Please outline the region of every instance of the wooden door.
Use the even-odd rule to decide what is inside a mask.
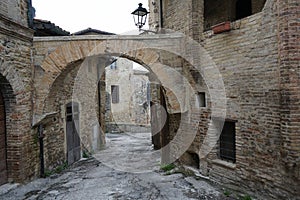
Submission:
[[[6,133],[5,116],[5,109],[3,97],[0,91],[0,185],[7,183],[7,168],[6,149]]]
[[[66,107],[66,125],[67,145],[67,161],[69,165],[79,160],[81,156],[80,141],[79,132],[79,107],[78,103],[68,103]]]

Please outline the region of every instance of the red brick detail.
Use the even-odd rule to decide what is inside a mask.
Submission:
[[[217,34],[229,31],[231,30],[231,26],[230,21],[225,21],[227,22],[223,22],[216,25],[212,26],[213,33],[216,34]]]

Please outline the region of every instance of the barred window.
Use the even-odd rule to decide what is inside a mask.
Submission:
[[[235,122],[227,121],[225,121],[224,124],[222,132],[220,136],[219,145],[219,155],[220,159],[233,162],[234,164],[236,161],[236,151],[235,128]]]
[[[119,86],[115,85],[111,85],[111,93],[112,103],[115,104],[119,103]]]

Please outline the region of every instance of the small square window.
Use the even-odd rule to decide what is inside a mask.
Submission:
[[[206,107],[206,96],[205,92],[200,92],[196,94],[196,107],[200,108],[202,107]]]

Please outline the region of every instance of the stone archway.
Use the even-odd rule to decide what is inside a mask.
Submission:
[[[11,151],[14,143],[14,137],[12,137],[14,130],[14,121],[11,120],[13,117],[16,104],[15,96],[11,85],[5,77],[0,74],[0,185],[7,183],[8,181],[18,173],[18,169],[12,167],[14,162],[20,162],[19,158]],[[16,177],[16,179],[18,178],[20,177]]]
[[[42,53],[39,55],[40,62],[35,64],[40,66],[43,71],[43,75],[36,83],[36,96],[35,113],[37,118],[43,113],[46,101],[49,97],[49,92],[52,88],[57,77],[71,65],[79,61],[83,61],[87,58],[99,55],[105,56],[109,55],[114,56],[124,57],[143,65],[159,78],[165,79],[165,83],[171,88],[175,86],[177,91],[165,90],[166,105],[168,113],[175,114],[171,120],[174,126],[171,131],[178,131],[172,142],[175,158],[179,157],[183,150],[187,150],[194,139],[196,133],[198,120],[197,118],[192,119],[193,116],[199,115],[199,109],[191,109],[192,105],[191,100],[195,97],[193,89],[187,91],[184,84],[189,82],[182,77],[182,67],[185,61],[195,68],[203,78],[206,84],[211,97],[212,104],[216,107],[211,110],[212,116],[223,118],[224,113],[225,98],[217,98],[218,95],[225,96],[222,78],[219,72],[208,53],[197,43],[186,38],[182,34],[178,35],[171,35],[147,36],[141,36],[92,37],[79,37],[51,39],[38,39],[35,45],[44,52],[48,48],[49,55]],[[211,150],[210,140],[205,139],[204,144],[201,150],[197,149],[203,158]],[[179,118],[184,118],[185,122],[180,125],[176,124],[173,120]],[[215,134],[212,125],[208,123],[207,127],[209,134]],[[165,51],[170,55],[177,55],[171,56],[163,57],[164,53],[161,51]],[[173,65],[171,71],[166,68]],[[185,134],[187,129],[190,134]],[[193,128],[189,128],[192,122]]]
[[[36,105],[36,113],[51,112],[51,107],[48,102],[56,102],[55,97],[59,91],[64,86],[60,84],[61,80],[66,80],[67,75],[72,69],[70,68],[77,68],[76,64],[84,64],[86,58],[90,58],[98,55],[103,56],[110,55],[122,57],[133,61],[143,65],[146,68],[152,71],[152,79],[159,74],[159,71],[153,72],[152,65],[159,62],[159,51],[147,48],[147,45],[137,41],[126,41],[122,42],[118,41],[109,41],[95,42],[93,46],[88,46],[92,43],[88,41],[78,41],[77,44],[75,42],[71,42],[59,47],[44,60],[41,67],[45,73],[37,87],[41,87],[41,90],[37,90],[38,101]],[[167,111],[166,107],[171,104],[165,102],[163,105]],[[83,144],[85,140],[85,136],[81,135]],[[59,137],[63,135],[60,130]],[[87,52],[86,47],[91,50]],[[55,130],[56,126],[51,130]],[[167,134],[159,134],[163,136]],[[45,158],[49,157],[47,154]],[[85,51],[81,50],[85,48]],[[50,134],[49,137],[53,137]],[[87,145],[81,145],[85,147]],[[95,43],[97,44],[95,48]]]
[[[126,40],[114,39],[116,40],[95,40],[91,41],[87,40],[72,41],[65,43],[47,56],[45,58],[40,64],[44,72],[43,76],[36,85],[37,99],[35,106],[35,113],[37,118],[43,114],[44,109],[45,101],[48,97],[49,92],[53,84],[59,75],[69,66],[73,63],[95,55],[113,55],[123,57],[143,65],[146,68],[154,72],[158,77],[161,72],[155,67],[155,64],[160,62],[159,59],[159,47],[156,49],[151,49],[151,45],[149,46],[149,41],[143,42],[138,40],[134,40],[130,39]],[[175,46],[179,46],[180,41],[176,42]]]

